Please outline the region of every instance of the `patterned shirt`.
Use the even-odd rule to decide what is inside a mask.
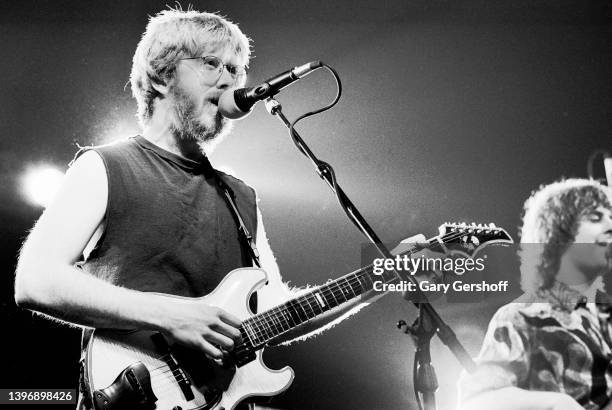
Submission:
[[[568,394],[586,409],[598,409],[606,405],[612,392],[612,326],[609,319],[612,308],[612,298],[601,292],[597,292],[596,303],[588,303],[584,295],[557,281],[552,288],[539,291],[535,294],[526,294],[499,309],[491,320],[481,351],[477,359],[478,369],[474,374],[463,374],[459,384],[459,399],[463,401],[479,393],[512,386],[528,390],[560,392]]]

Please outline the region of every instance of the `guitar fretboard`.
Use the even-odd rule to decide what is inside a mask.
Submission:
[[[234,351],[235,357],[239,359],[236,363],[243,364],[254,358],[254,351],[258,350],[277,337],[334,308],[373,290],[373,282],[393,283],[401,278],[398,273],[384,269],[381,275],[374,274],[374,268],[372,264],[315,288],[276,307],[253,316],[243,321],[240,328],[243,341]],[[492,224],[486,225],[446,223],[439,227],[441,234],[428,240],[427,248],[431,249],[442,248],[443,253],[448,250],[445,245],[451,243],[458,243],[463,250],[468,250],[471,255],[484,245],[493,243],[506,244],[512,243],[512,238],[502,229]],[[422,249],[413,245],[405,244],[403,251],[399,251],[399,256],[411,255]]]
[[[314,289],[302,295],[272,309],[256,315],[243,322],[243,326],[250,337],[254,347],[266,344],[270,340],[338,306],[355,298],[372,289],[373,280],[384,280],[377,278],[373,278],[373,274],[371,269],[363,269],[349,274]]]
[[[369,265],[363,268],[350,273],[329,282],[274,308],[256,315],[246,320],[241,325],[248,336],[254,348],[262,347],[271,340],[296,327],[340,305],[360,296],[365,293],[373,290],[373,281],[388,283],[396,282],[399,278],[395,273],[386,271],[381,275],[373,274],[373,265]],[[429,245],[433,247],[451,240],[456,240],[459,235],[455,233],[429,239]],[[417,251],[416,247],[411,247],[401,255],[410,255]]]

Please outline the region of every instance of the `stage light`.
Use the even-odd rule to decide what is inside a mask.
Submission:
[[[58,169],[51,166],[38,166],[28,170],[23,178],[23,191],[27,199],[32,203],[39,206],[45,207],[52,201],[58,190],[64,176],[64,173]]]

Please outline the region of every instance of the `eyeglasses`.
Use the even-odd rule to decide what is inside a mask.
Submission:
[[[204,56],[202,57],[198,57],[182,58],[178,60],[201,60],[203,69],[202,72],[209,78],[211,82],[215,83],[221,76],[225,67],[229,73],[235,82],[236,81],[245,77],[247,73],[247,70],[245,66],[237,65],[225,64],[222,60],[215,56]]]

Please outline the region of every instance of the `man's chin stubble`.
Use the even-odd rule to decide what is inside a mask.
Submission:
[[[198,141],[201,151],[205,154],[210,154],[223,139],[230,133],[233,128],[233,121],[227,119],[218,115],[220,118],[216,119],[215,130],[214,134],[204,136],[204,138],[199,138]]]
[[[218,143],[230,132],[233,127],[233,122],[223,117],[218,113],[211,127],[199,123],[194,119],[177,118],[180,123],[178,127],[175,124],[171,129],[176,138],[181,140],[190,141],[197,143],[201,151],[206,154],[212,152]]]

